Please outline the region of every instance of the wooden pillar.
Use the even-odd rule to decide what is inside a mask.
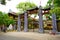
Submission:
[[[28,30],[28,23],[27,12],[25,12],[24,15],[24,32],[27,32]]]
[[[43,22],[42,13],[42,9],[40,5],[38,16],[39,14],[39,32],[43,33],[43,29],[44,31],[43,26]]]
[[[21,25],[20,14],[18,16],[18,26],[17,31],[21,31]]]
[[[57,30],[56,18],[56,15],[54,14],[52,14],[52,24],[53,28],[52,32],[55,33]]]

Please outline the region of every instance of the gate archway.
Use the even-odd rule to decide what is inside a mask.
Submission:
[[[13,16],[14,20],[16,17],[18,17],[18,24],[17,24],[18,26],[17,27],[19,29],[20,32],[22,30],[26,32],[28,31],[28,17],[29,17],[28,15],[30,14],[37,14],[39,16],[40,19],[39,20],[37,23],[38,25],[41,26],[40,28],[38,28],[39,33],[41,29],[41,33],[44,29],[41,28],[44,25],[42,24],[41,17],[42,17],[42,15],[44,15],[44,14],[49,14],[49,10],[50,10],[50,8],[46,8],[46,9],[40,9],[36,7],[36,8],[35,8],[28,10],[25,12],[21,14],[19,14],[19,16],[14,13],[9,13],[9,15]],[[33,25],[36,25],[33,23]],[[21,26],[23,26],[21,27]],[[19,19],[20,18],[20,19]],[[33,28],[34,29],[34,28]],[[24,30],[23,29],[24,29]]]

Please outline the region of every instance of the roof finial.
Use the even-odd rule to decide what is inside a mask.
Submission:
[[[41,0],[40,2],[40,7],[41,5]]]

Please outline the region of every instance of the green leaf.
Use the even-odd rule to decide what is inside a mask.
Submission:
[[[23,12],[29,9],[36,7],[37,6],[33,3],[27,2],[21,2],[17,5],[17,9],[21,12]]]

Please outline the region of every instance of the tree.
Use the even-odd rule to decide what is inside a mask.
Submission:
[[[60,7],[60,0],[54,0],[54,6],[56,7]],[[50,5],[52,4],[52,0],[50,0],[46,3]]]
[[[37,6],[33,3],[27,2],[21,2],[17,5],[17,9],[19,9],[20,13],[22,13],[27,10],[30,9],[34,8],[35,7]]]
[[[51,15],[53,13],[55,13],[57,15],[57,19],[59,19],[60,21],[60,7],[54,7],[54,9],[50,10]]]
[[[5,25],[6,26],[12,24],[16,23],[15,22],[14,20],[9,18],[8,14],[1,12],[0,13],[0,25]]]
[[[0,13],[0,25],[4,24],[3,23],[3,15],[1,11]]]
[[[2,5],[5,5],[6,4],[6,0],[0,0]]]
[[[53,7],[54,5],[54,8],[50,10],[50,13],[55,13],[57,15],[57,19],[60,19],[60,0],[54,0],[53,5],[54,3]],[[51,6],[52,2],[52,0],[49,0],[47,3],[47,6],[51,5],[49,6]],[[50,5],[48,5],[48,4],[49,4]]]

